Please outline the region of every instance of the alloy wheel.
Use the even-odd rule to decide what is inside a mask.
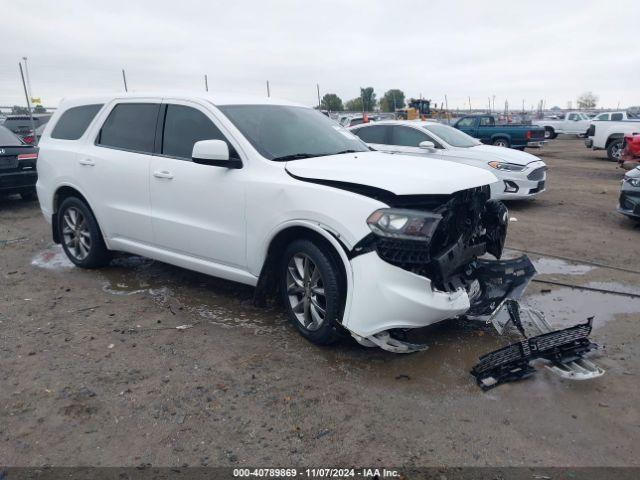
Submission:
[[[292,310],[299,323],[306,329],[310,331],[315,331],[321,327],[325,320],[326,310],[326,301],[323,278],[318,266],[305,253],[297,253],[290,258],[287,270],[287,296]]]
[[[617,160],[620,158],[622,150],[622,145],[618,143],[615,143],[611,148],[611,153],[613,158]]]
[[[76,260],[81,261],[85,259],[89,254],[91,249],[91,236],[87,222],[85,217],[80,210],[75,207],[70,207],[64,212],[63,219],[63,225],[62,232],[64,243],[68,251]]]

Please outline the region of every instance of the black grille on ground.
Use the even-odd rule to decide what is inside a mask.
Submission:
[[[541,167],[532,171],[527,177],[530,180],[535,181],[539,181],[543,179],[544,175],[545,172],[547,168],[545,167]]]

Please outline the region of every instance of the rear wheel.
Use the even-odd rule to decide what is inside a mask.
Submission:
[[[74,197],[69,197],[63,201],[58,211],[58,230],[63,248],[68,258],[76,265],[83,268],[97,268],[107,265],[111,258],[111,252],[107,249],[96,220],[88,206],[81,199]]]
[[[510,147],[510,143],[508,139],[504,138],[498,138],[494,140],[492,144],[495,146],[498,146],[508,148]]]
[[[338,330],[340,313],[344,302],[344,292],[340,285],[340,278],[339,267],[334,257],[310,240],[303,239],[292,242],[287,248],[282,258],[280,277],[282,298],[290,320],[302,335],[313,343],[324,345],[334,342],[339,336]]]
[[[555,139],[557,136],[554,129],[550,127],[545,127],[545,131],[544,138],[547,139]]]
[[[611,142],[607,148],[607,153],[609,161],[619,161],[620,157],[624,144],[624,139],[616,139]]]

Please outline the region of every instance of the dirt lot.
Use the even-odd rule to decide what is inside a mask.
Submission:
[[[608,374],[591,382],[565,382],[542,368],[531,380],[505,385],[483,394],[468,373],[478,356],[508,342],[484,326],[448,322],[423,331],[430,350],[404,357],[346,342],[323,349],[307,343],[287,324],[279,308],[265,310],[252,307],[252,289],[137,257],[122,257],[101,272],[73,269],[53,244],[37,203],[25,203],[16,197],[0,201],[0,464],[21,466],[52,465],[319,465],[479,465],[577,466],[640,465],[640,391],[640,299],[532,283],[526,301],[545,310],[554,325],[567,325],[596,315],[594,339],[606,347],[595,357]],[[512,218],[507,246],[640,270],[640,255],[636,254],[640,228],[614,211],[622,173],[600,153],[588,152],[579,139],[558,139],[538,154],[550,165],[548,191],[534,202],[509,204]],[[541,279],[638,293],[639,275],[535,256]]]

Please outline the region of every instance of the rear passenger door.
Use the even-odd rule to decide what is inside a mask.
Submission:
[[[129,251],[136,252],[135,244],[149,244],[153,242],[149,196],[149,165],[154,146],[157,122],[160,109],[160,99],[117,100],[106,109],[97,121],[100,126],[96,133],[92,133],[77,156],[76,177],[83,194],[88,198],[91,207],[96,215],[103,232],[109,238],[110,246],[126,246]]]
[[[209,111],[196,103],[176,100],[172,101],[166,100],[161,113],[161,121],[155,155],[152,160],[149,178],[151,189],[151,205],[155,243],[169,253],[174,253],[174,262],[180,264],[180,256],[184,255],[242,269],[246,269],[245,242],[245,184],[242,180],[245,170],[220,167],[193,163],[191,157],[194,143],[201,140],[219,139],[227,142],[231,158],[239,158],[236,147],[222,131]]]

